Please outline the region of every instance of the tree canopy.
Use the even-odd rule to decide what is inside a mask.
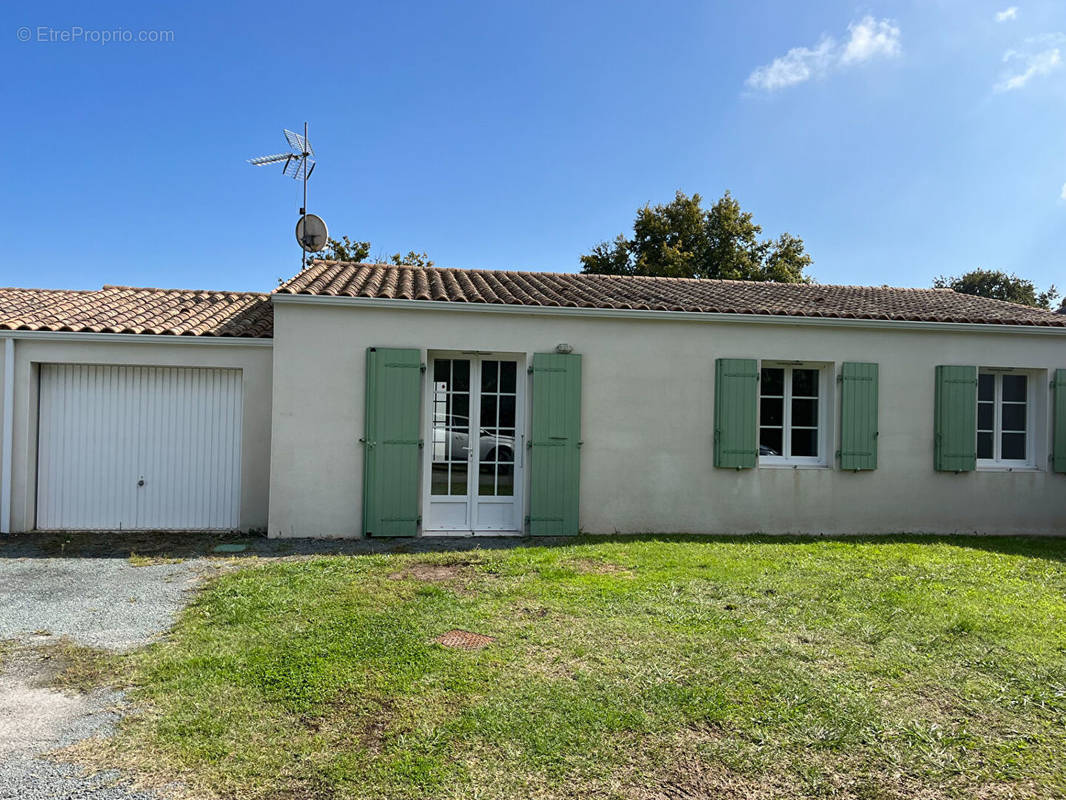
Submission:
[[[369,241],[354,241],[342,235],[340,240],[329,238],[326,247],[321,251],[310,254],[311,259],[330,260],[361,263],[367,261],[372,246]],[[432,267],[434,262],[430,260],[425,252],[409,251],[406,255],[396,253],[388,257],[388,261],[396,265],[426,267]]]
[[[1039,293],[1033,282],[1002,271],[979,268],[957,277],[940,276],[935,279],[933,284],[934,288],[948,288],[957,292],[1047,309],[1051,309],[1055,300],[1059,295],[1054,284],[1045,291]]]
[[[732,279],[797,283],[811,280],[802,273],[812,262],[800,238],[784,232],[778,239],[760,239],[762,227],[754,223],[751,213],[742,211],[738,202],[728,191],[709,209],[702,208],[702,198],[697,192],[690,197],[679,190],[672,202],[655,206],[647,205],[638,210],[631,238],[621,234],[611,242],[602,242],[581,258],[584,273]]]

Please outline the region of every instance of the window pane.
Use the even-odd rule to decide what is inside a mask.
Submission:
[[[463,495],[467,494],[467,464],[464,462],[453,462],[451,466],[451,495]]]
[[[505,361],[501,363],[500,390],[503,392],[516,393],[516,380],[517,364],[513,361]]]
[[[978,384],[978,396],[979,400],[985,400],[990,401],[994,400],[995,392],[995,376],[991,374],[980,374]]]
[[[760,405],[760,422],[762,425],[779,426],[783,424],[783,406],[784,402],[783,398],[762,398]]]
[[[490,436],[486,443],[489,447],[485,450],[489,456],[500,462],[513,462],[514,458],[514,447],[515,439],[513,429],[501,429],[496,435]]]
[[[1002,382],[1002,399],[1005,401],[1026,401],[1027,377],[1023,375],[1003,375]]]
[[[994,458],[993,445],[994,440],[993,438],[994,434],[990,432],[980,432],[977,437],[977,457],[981,459],[990,459]]]
[[[817,407],[818,401],[811,399],[794,399],[792,402],[792,425],[802,427],[817,427]]]
[[[817,430],[793,430],[791,436],[791,456],[818,456],[817,445]]]
[[[481,398],[481,411],[480,424],[482,428],[492,428],[497,426],[497,395],[483,395]]]
[[[1026,449],[1025,434],[1021,433],[1004,433],[1002,436],[1002,447],[1001,458],[1007,460],[1024,460],[1026,457]]]
[[[818,371],[813,369],[794,369],[792,375],[792,391],[794,396],[801,397],[818,397]]]
[[[1026,405],[1021,403],[1014,404],[1005,402],[1002,406],[1002,431],[1026,431]]]
[[[496,493],[500,496],[513,496],[514,492],[514,469],[513,464],[500,464],[497,468],[498,472],[497,477],[497,486]]]
[[[469,391],[470,385],[470,362],[467,360],[453,360],[452,380],[454,384],[451,388],[454,391],[460,391],[464,392]]]
[[[466,429],[453,428],[450,430],[449,443],[448,460],[455,462],[465,461],[468,456],[468,452],[467,448],[469,440],[469,435]]]
[[[481,387],[483,392],[494,392],[498,391],[498,384],[499,362],[495,361],[481,361]]]
[[[448,495],[448,467],[447,463],[435,463],[432,465],[431,492],[434,495]]]
[[[767,396],[784,396],[784,370],[780,368],[763,368],[761,371],[761,394]]]
[[[977,426],[979,430],[985,430],[990,431],[994,429],[994,403],[988,403],[982,402],[978,404],[978,419]]]
[[[760,455],[765,456],[769,455],[774,456],[782,455],[783,441],[782,435],[783,431],[779,428],[762,428],[760,431]]]

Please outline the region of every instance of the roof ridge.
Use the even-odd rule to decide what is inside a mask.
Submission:
[[[239,290],[215,289],[205,289],[153,287],[141,287],[112,284],[104,284],[99,290],[77,290],[75,291],[96,292],[107,290],[142,291],[157,292],[176,292],[210,294],[229,294],[246,296],[269,297],[270,292],[262,292]],[[64,291],[62,290],[47,290],[51,291]]]
[[[850,289],[922,292],[954,292],[951,288],[878,286],[855,284],[846,284],[762,281],[755,280],[642,275],[626,275],[602,273],[554,272],[533,269],[456,267],[437,266],[423,267],[418,265],[382,263],[378,262],[355,262],[325,259],[316,259],[310,263],[326,266],[349,264],[353,266],[380,269],[428,269],[451,272],[532,275],[550,277],[583,278],[650,281],[669,281],[681,283],[704,283],[750,285],[754,284],[787,286],[793,288],[804,287],[830,289]]]

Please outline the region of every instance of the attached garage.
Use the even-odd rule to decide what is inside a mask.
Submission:
[[[69,364],[45,364],[40,367],[37,502],[37,528],[45,530],[235,529],[239,526],[241,462],[242,396],[241,371],[221,369]]]
[[[273,317],[269,297],[265,294],[109,287],[90,291],[0,289],[0,533],[35,530],[225,530],[258,531],[266,528],[269,484]]]

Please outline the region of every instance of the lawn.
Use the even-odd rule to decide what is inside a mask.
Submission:
[[[230,798],[617,798],[631,800],[710,798],[1041,798],[1066,797],[1066,541],[974,538],[820,539],[659,537],[631,539],[583,539],[562,545],[417,555],[370,555],[263,563],[224,575],[207,586],[167,640],[128,657],[122,669],[144,711],[128,719],[100,756],[159,781],[180,778],[197,794]],[[474,651],[444,648],[432,639],[453,628],[496,637],[488,647]]]

